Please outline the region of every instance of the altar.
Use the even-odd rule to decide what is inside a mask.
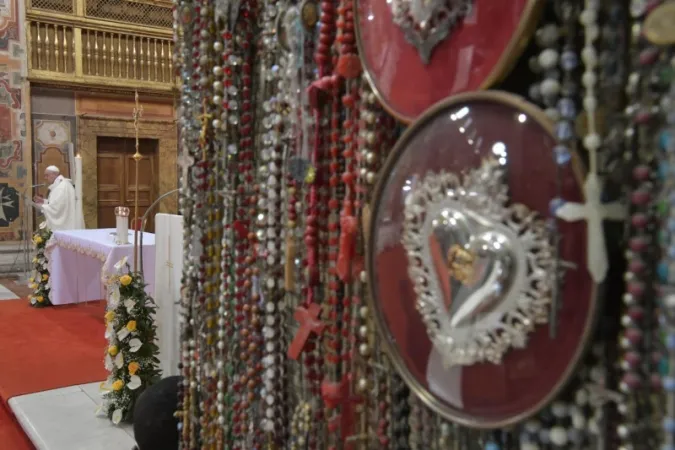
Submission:
[[[127,256],[129,265],[133,267],[133,232],[130,232],[130,244],[120,245],[115,244],[114,229],[88,229],[83,230],[55,231],[45,248],[50,276],[50,301],[55,305],[60,305],[106,299],[105,281],[114,271],[115,264],[123,258]],[[154,291],[155,241],[154,233],[143,233],[143,257],[144,273],[152,275],[146,277],[146,292],[152,296]]]

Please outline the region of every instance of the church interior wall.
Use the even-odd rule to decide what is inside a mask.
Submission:
[[[130,138],[136,136],[133,121],[130,116],[131,108],[125,117],[116,117],[97,116],[86,114],[79,114],[77,118],[78,142],[78,148],[82,157],[83,171],[83,184],[89,187],[83,191],[83,206],[86,228],[98,228],[97,155],[97,140],[98,136]],[[146,118],[145,112],[139,128],[139,139],[158,139],[158,193],[159,195],[177,188],[177,136],[175,120],[159,120]],[[168,196],[159,206],[157,212],[176,213],[177,209],[177,196]],[[146,107],[143,102],[144,112]]]
[[[25,15],[23,0],[7,0],[0,9],[0,272],[15,271],[17,262],[16,253],[22,237],[24,204],[21,193],[32,184],[31,163],[31,152],[26,150],[26,136],[28,132],[26,118],[28,88],[26,81]]]

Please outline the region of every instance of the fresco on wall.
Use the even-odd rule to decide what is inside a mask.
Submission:
[[[70,174],[70,164],[68,148],[71,142],[76,147],[75,136],[76,118],[71,116],[60,116],[44,114],[32,114],[33,154],[34,167],[33,176],[35,180],[39,180],[44,169],[49,165],[53,165],[57,166],[65,177],[72,178],[72,174]]]
[[[0,241],[20,240],[22,223],[16,219],[22,217],[23,202],[20,194],[31,185],[31,156],[29,151],[25,151],[26,123],[24,110],[25,100],[24,82],[26,70],[25,48],[23,22],[23,4],[16,0],[4,0],[0,5]]]

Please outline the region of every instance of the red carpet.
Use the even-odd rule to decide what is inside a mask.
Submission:
[[[105,302],[34,309],[24,300],[0,301],[0,450],[23,450],[32,448],[25,438],[17,428],[6,403],[10,398],[21,395],[104,380],[107,374],[103,366],[103,354],[105,345],[103,317],[105,309]]]
[[[28,437],[24,433],[7,406],[2,402],[0,402],[0,449],[5,450],[34,450],[35,448]]]

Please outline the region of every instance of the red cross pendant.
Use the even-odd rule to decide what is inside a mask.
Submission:
[[[301,306],[297,308],[294,313],[294,318],[299,324],[299,328],[295,335],[293,340],[290,345],[287,352],[288,357],[296,361],[304,349],[311,334],[320,335],[325,327],[319,318],[321,307],[313,303],[307,308]]]

